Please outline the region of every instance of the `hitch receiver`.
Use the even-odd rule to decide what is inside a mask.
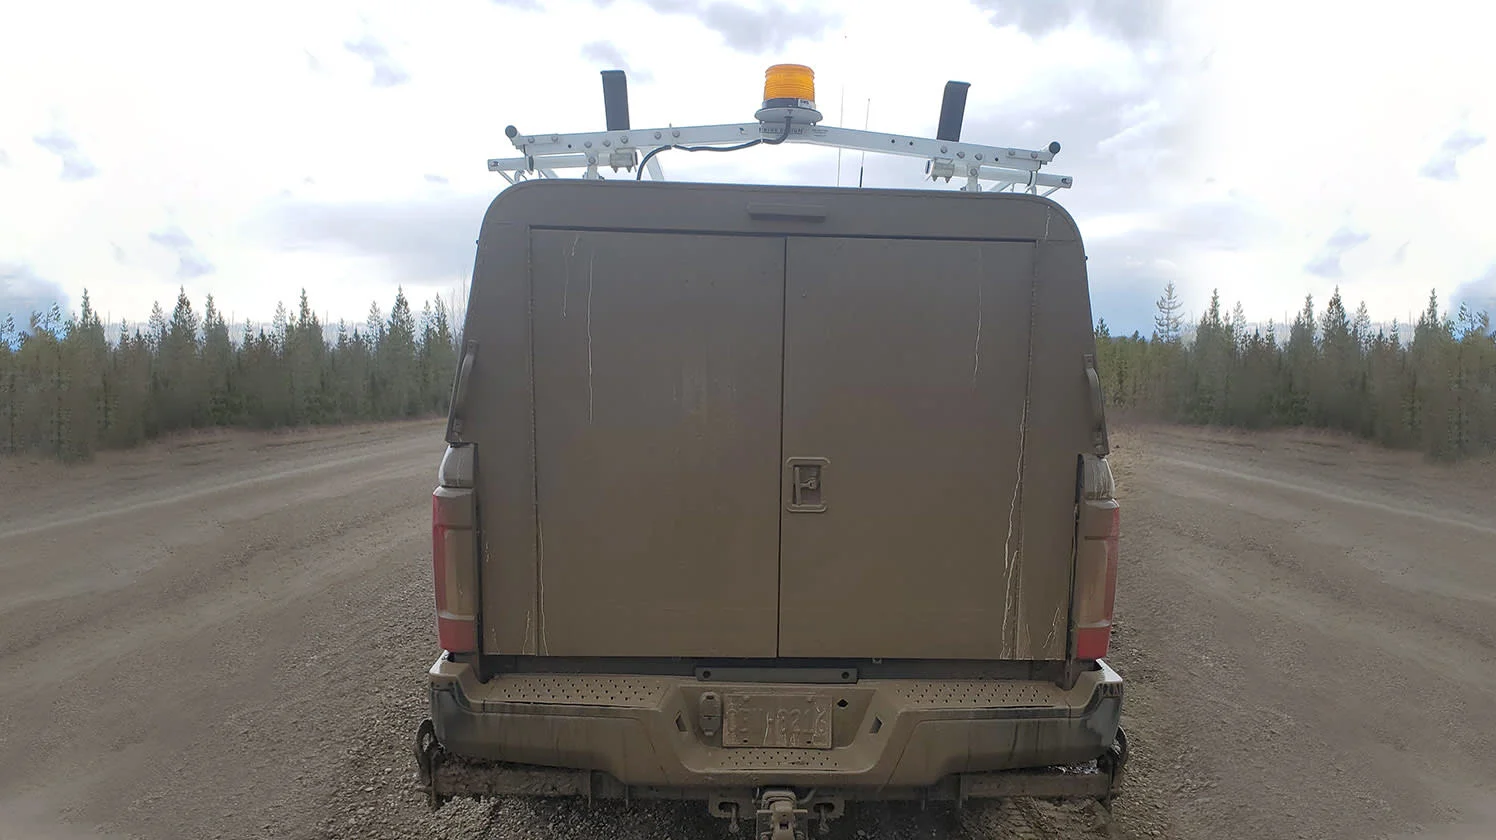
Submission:
[[[770,790],[763,793],[757,814],[756,826],[758,840],[806,840],[806,833],[808,812],[798,806],[798,796],[791,790]]]

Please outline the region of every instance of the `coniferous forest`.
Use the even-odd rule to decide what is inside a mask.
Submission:
[[[85,290],[79,311],[66,318],[56,306],[47,314],[32,313],[26,329],[18,329],[12,316],[0,320],[0,454],[45,454],[65,460],[86,458],[99,449],[124,448],[179,430],[209,427],[277,427],[390,419],[446,413],[456,356],[452,312],[439,298],[416,314],[400,290],[387,317],[373,304],[366,323],[352,328],[340,323],[334,340],[329,341],[303,290],[296,313],[278,304],[270,329],[246,327],[235,337],[209,295],[200,315],[183,291],[169,316],[156,304],[145,328],[108,335]]]
[[[1434,292],[1416,323],[1374,328],[1364,304],[1350,314],[1337,288],[1320,312],[1308,296],[1290,324],[1248,329],[1240,304],[1227,316],[1216,293],[1198,323],[1186,324],[1172,283],[1159,298],[1152,335],[1112,336],[1104,320],[1097,322],[1098,366],[1108,403],[1132,416],[1179,423],[1253,428],[1308,427],[1346,432],[1394,448],[1417,449],[1438,460],[1452,460],[1496,452],[1496,339],[1489,314],[1463,307],[1455,314],[1441,313]]]
[[[279,304],[269,330],[246,327],[235,337],[209,295],[200,315],[183,291],[169,316],[157,304],[145,328],[109,335],[84,293],[78,313],[32,313],[24,330],[9,316],[0,322],[0,454],[39,454],[67,460],[86,458],[99,449],[129,447],[174,431],[208,427],[275,427],[367,421],[446,413],[456,354],[453,322],[461,318],[438,298],[415,314],[401,291],[386,317],[375,303],[362,326],[340,325],[330,341],[303,292],[294,314]],[[1496,337],[1488,312],[1441,313],[1434,293],[1416,323],[1374,328],[1364,305],[1351,314],[1337,291],[1319,312],[1310,297],[1290,324],[1249,328],[1239,305],[1227,316],[1216,294],[1198,323],[1188,324],[1172,283],[1159,299],[1152,334],[1112,335],[1104,319],[1097,323],[1098,365],[1108,403],[1128,416],[1159,421],[1252,428],[1312,427],[1347,432],[1391,447],[1421,450],[1435,459],[1450,460],[1496,452]]]

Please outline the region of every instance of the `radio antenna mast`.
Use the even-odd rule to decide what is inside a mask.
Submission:
[[[866,149],[862,149],[859,171],[859,176],[858,187],[862,189],[865,167],[866,153]],[[868,131],[870,123],[870,106],[871,100],[869,96],[866,104],[864,132]]]
[[[836,186],[840,186],[841,175],[842,171],[842,155],[843,151],[842,147],[838,146],[837,151],[837,165]],[[838,121],[840,123],[844,123],[845,109],[845,84],[842,85],[840,100],[840,111]]]

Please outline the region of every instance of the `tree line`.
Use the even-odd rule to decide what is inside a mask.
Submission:
[[[1113,336],[1103,318],[1096,324],[1098,367],[1108,404],[1147,418],[1179,423],[1254,428],[1309,427],[1344,431],[1394,448],[1419,449],[1435,459],[1451,460],[1496,452],[1496,339],[1489,314],[1461,306],[1456,314],[1441,313],[1435,293],[1416,323],[1373,329],[1364,302],[1352,315],[1337,288],[1320,312],[1309,295],[1282,336],[1273,322],[1264,329],[1248,328],[1239,303],[1227,317],[1216,292],[1187,341],[1181,303],[1171,282],[1157,302],[1153,334]]]
[[[246,325],[236,342],[210,294],[199,316],[183,289],[169,317],[157,302],[144,329],[122,327],[112,340],[84,291],[79,311],[65,318],[56,304],[48,313],[32,313],[27,329],[19,329],[10,315],[0,322],[0,454],[42,454],[66,460],[86,458],[99,449],[129,447],[174,431],[210,427],[274,427],[366,421],[446,413],[456,356],[451,311],[438,297],[415,314],[401,288],[387,317],[375,303],[362,327],[339,322],[335,340],[328,339],[303,290],[295,314],[279,303],[269,330]]]
[[[438,298],[415,314],[401,289],[387,317],[375,303],[361,327],[339,322],[335,340],[328,339],[303,290],[294,315],[279,303],[269,330],[246,325],[236,342],[210,295],[200,316],[183,290],[169,316],[156,304],[144,329],[124,329],[112,341],[84,291],[79,312],[65,318],[58,307],[31,315],[27,329],[18,329],[10,316],[0,322],[0,454],[34,453],[65,459],[85,458],[101,448],[126,448],[177,430],[208,427],[274,427],[366,421],[446,413],[455,361],[454,313]],[[1308,427],[1342,430],[1393,447],[1419,449],[1438,459],[1453,459],[1496,452],[1496,339],[1489,315],[1461,307],[1454,316],[1440,312],[1435,294],[1415,324],[1373,329],[1364,304],[1352,315],[1337,290],[1320,313],[1309,296],[1282,336],[1276,324],[1249,329],[1239,303],[1227,317],[1216,294],[1188,337],[1178,294],[1171,283],[1158,300],[1153,333],[1113,336],[1104,319],[1096,324],[1098,367],[1109,406],[1136,416],[1172,422],[1253,428]]]

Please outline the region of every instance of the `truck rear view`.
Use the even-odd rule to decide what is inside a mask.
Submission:
[[[422,782],[435,805],[453,796],[530,795],[696,798],[724,819],[751,820],[775,840],[840,815],[850,800],[1113,796],[1127,752],[1119,726],[1123,682],[1106,664],[1117,563],[1118,523],[1094,353],[1084,251],[1074,221],[1058,204],[1034,193],[1053,150],[1033,153],[1025,192],[767,187],[539,177],[503,191],[483,220],[433,517],[433,562],[441,656],[430,670],[431,717],[416,735]],[[810,97],[766,97],[757,125],[630,131],[611,77],[608,133],[531,137],[510,133],[526,157],[501,164],[545,173],[546,161],[596,170],[624,150],[638,169],[666,146],[729,141],[754,127],[763,142],[888,143],[890,136],[821,128]],[[974,183],[1010,172],[977,162],[1020,151],[962,143],[949,94],[937,139],[893,138]],[[699,132],[672,145],[652,139],[666,131]]]

